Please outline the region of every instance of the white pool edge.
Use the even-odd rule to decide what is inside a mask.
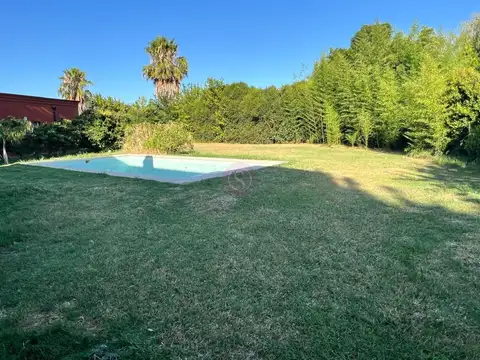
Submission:
[[[252,171],[261,169],[266,167],[277,166],[286,162],[282,161],[260,160],[245,159],[225,158],[202,157],[184,156],[155,155],[147,154],[115,154],[108,156],[91,157],[85,158],[76,158],[60,160],[46,160],[24,163],[26,165],[43,167],[80,172],[101,174],[105,174],[110,176],[150,180],[174,184],[187,184],[213,178],[225,177],[235,172],[244,171]],[[222,162],[232,162],[237,163],[227,170],[208,173],[196,176],[192,179],[186,179],[172,180],[159,176],[151,175],[143,175],[106,171],[101,171],[85,169],[83,170],[67,168],[56,164],[51,164],[66,161],[87,160],[124,157],[127,156],[151,156],[157,158],[185,160],[196,160]]]

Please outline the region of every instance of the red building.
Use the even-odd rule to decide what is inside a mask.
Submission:
[[[0,119],[6,118],[8,116],[12,116],[17,119],[25,119],[25,118],[33,123],[47,123],[61,120],[62,119],[74,119],[78,114],[78,101],[65,100],[59,99],[39,97],[4,93],[0,93]]]

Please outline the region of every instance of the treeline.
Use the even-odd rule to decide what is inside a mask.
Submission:
[[[255,88],[242,83],[225,84],[222,80],[208,79],[204,86],[185,85],[177,96],[147,100],[142,98],[132,104],[126,104],[116,99],[99,95],[89,96],[83,105],[87,109],[76,119],[52,125],[43,125],[28,133],[20,144],[11,144],[9,150],[21,155],[58,154],[85,151],[101,151],[118,149],[123,146],[127,129],[133,125],[147,123],[163,124],[178,122],[182,133],[186,130],[192,133],[195,141],[209,142],[264,143],[306,142],[384,148],[437,154],[450,153],[468,154],[472,157],[480,158],[480,16],[463,26],[460,34],[449,34],[416,25],[407,33],[393,31],[391,24],[379,23],[364,26],[353,36],[349,49],[332,49],[315,63],[311,74],[304,79],[282,87]]]
[[[479,45],[472,30],[479,25],[476,19],[458,35],[446,34],[427,27],[413,26],[409,33],[395,32],[389,24],[376,24],[364,26],[354,36],[348,49],[333,49],[315,64],[312,74],[306,79],[278,89],[274,87],[263,89],[254,88],[241,83],[227,85],[220,81],[209,80],[204,87],[192,86],[185,88],[174,105],[179,119],[187,124],[197,140],[208,141],[255,143],[296,142],[343,144],[411,151],[439,153],[470,150],[471,144],[480,141],[474,138],[480,131],[480,100]]]

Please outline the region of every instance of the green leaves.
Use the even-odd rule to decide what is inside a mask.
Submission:
[[[336,145],[340,144],[341,140],[341,130],[340,117],[331,104],[327,103],[325,105],[325,117],[324,115],[325,120],[327,139],[327,143],[330,145]]]
[[[58,90],[59,95],[68,100],[75,100],[80,102],[80,111],[86,110],[84,104],[88,101],[91,94],[86,88],[94,83],[86,79],[86,73],[78,68],[71,68],[69,69],[65,69],[63,74],[60,78],[61,82],[60,88]]]
[[[145,49],[150,58],[150,64],[143,67],[143,73],[144,77],[154,82],[155,88],[155,93],[158,98],[164,97],[170,99],[179,93],[181,81],[187,76],[188,70],[188,63],[185,57],[177,57],[178,47],[174,40],[170,40],[165,37],[159,36],[150,42]]]
[[[366,110],[362,110],[358,115],[358,126],[361,137],[366,148],[368,148],[369,144],[369,140],[372,134],[373,130],[373,120],[371,114],[371,113]]]
[[[393,147],[396,141],[400,136],[400,130],[402,125],[401,112],[402,103],[401,102],[401,88],[394,71],[390,68],[386,68],[381,72],[377,74],[376,80],[376,87],[374,96],[373,113],[374,124],[372,131],[376,134],[377,146],[386,147]]]
[[[124,150],[131,152],[142,153],[142,152],[165,153],[169,154],[176,153],[185,153],[190,152],[193,148],[193,137],[183,124],[171,122],[167,124],[135,124],[127,129]]]
[[[447,146],[449,141],[446,128],[447,112],[446,104],[443,100],[447,85],[445,72],[438,60],[427,54],[422,63],[420,71],[417,77],[413,78],[406,82],[404,87],[406,104],[404,113],[407,117],[407,124],[409,129],[406,134],[410,142],[410,149],[425,151],[433,150],[437,154],[443,153]]]
[[[468,38],[471,44],[471,45],[479,57],[480,57],[480,14],[475,14],[470,21],[466,23],[464,27],[463,32]]]
[[[477,15],[458,35],[445,33],[425,26],[413,25],[409,33],[395,32],[389,23],[378,23],[363,26],[353,37],[349,49],[333,49],[317,61],[311,74],[292,84],[278,88],[258,89],[243,82],[226,84],[221,80],[208,79],[204,86],[191,85],[180,89],[180,85],[188,71],[188,62],[184,57],[178,56],[178,46],[174,40],[163,37],[154,38],[145,49],[150,58],[150,64],[143,67],[143,75],[154,82],[157,101],[147,101],[143,99],[130,106],[104,98],[92,96],[90,101],[92,112],[85,114],[85,133],[98,149],[120,148],[126,125],[143,122],[156,123],[181,122],[199,141],[257,143],[282,142],[300,142],[359,145],[413,151],[424,151],[438,154],[461,149],[472,128],[480,124],[480,61],[478,57],[479,19]],[[77,96],[75,81],[83,85],[90,84],[79,69],[71,69],[65,72],[62,85],[65,96]]]
[[[352,131],[352,132],[345,134],[345,137],[348,142],[350,145],[350,146],[354,147],[357,143],[359,139],[359,131]]]
[[[2,145],[2,157],[5,164],[9,163],[8,155],[6,149],[6,143],[16,143],[20,141],[24,136],[31,128],[31,123],[25,120],[19,120],[9,117],[8,118],[0,120],[0,138]]]
[[[480,159],[480,125],[476,125],[471,131],[465,140],[464,146],[467,152],[470,157],[476,160]]]
[[[25,120],[21,120],[8,117],[8,118],[0,120],[0,138],[4,139],[5,141],[14,143],[20,141],[24,136],[31,128],[31,123]]]
[[[448,80],[445,98],[447,105],[448,118],[447,122],[451,136],[457,139],[461,143],[470,132],[473,125],[480,123],[480,73],[474,69],[470,68],[460,68],[453,72]]]

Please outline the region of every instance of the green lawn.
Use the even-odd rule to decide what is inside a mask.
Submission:
[[[206,359],[302,359],[459,359],[480,357],[480,169],[473,167],[438,165],[430,161],[377,152],[306,145],[200,145],[196,147],[199,155],[278,159],[288,161],[281,167],[255,171],[251,185],[245,193],[233,192],[225,179],[213,179],[185,186],[28,166],[20,164],[0,168],[0,359],[87,359],[95,352],[104,359]]]

